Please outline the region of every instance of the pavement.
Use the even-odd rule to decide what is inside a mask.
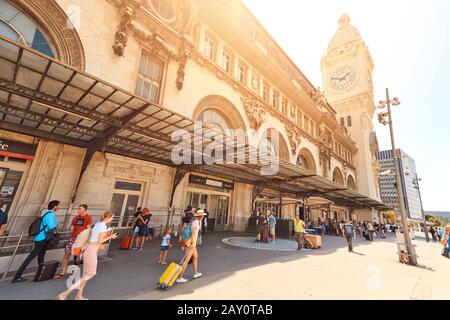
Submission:
[[[190,265],[185,275],[190,281],[185,284],[177,284],[169,290],[158,290],[155,285],[166,267],[158,264],[160,241],[147,242],[143,251],[119,251],[117,242],[112,244],[108,260],[99,262],[97,276],[87,283],[84,295],[93,300],[122,300],[126,299],[147,300],[175,299],[180,300],[202,299],[209,300],[274,300],[278,299],[297,300],[321,299],[328,300],[381,300],[408,300],[449,299],[450,278],[448,275],[450,260],[443,258],[440,254],[442,247],[439,243],[427,243],[418,236],[414,242],[421,266],[416,267],[400,264],[396,252],[395,237],[391,236],[387,239],[376,239],[372,243],[361,239],[355,240],[355,253],[348,253],[345,238],[325,236],[322,242],[322,249],[305,251],[261,250],[223,243],[223,239],[245,238],[250,235],[231,233],[209,233],[204,239],[203,245],[199,250],[199,271],[203,273],[203,278],[192,280],[193,271]],[[17,284],[6,282],[0,283],[0,300],[45,300],[52,299],[67,288],[66,278],[38,283],[28,282]],[[182,251],[176,247],[169,251],[168,261],[181,260]],[[295,245],[294,240],[277,240],[276,245],[282,245],[286,241]]]

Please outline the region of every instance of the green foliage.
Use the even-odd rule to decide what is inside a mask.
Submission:
[[[445,226],[445,222],[440,219],[439,217],[433,216],[427,216],[426,220],[433,223],[436,227],[441,227]]]

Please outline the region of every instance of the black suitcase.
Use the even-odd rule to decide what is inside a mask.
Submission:
[[[262,243],[269,243],[269,226],[267,225],[265,225],[263,230],[262,237]]]
[[[366,232],[365,235],[365,239],[369,241],[370,240],[370,236],[368,232]]]
[[[34,282],[40,282],[49,280],[53,279],[60,263],[59,261],[51,261],[43,264],[39,266],[36,275],[34,279]]]

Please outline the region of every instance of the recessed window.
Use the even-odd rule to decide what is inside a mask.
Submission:
[[[280,95],[278,91],[274,90],[273,92],[272,101],[272,106],[276,109],[278,109],[279,105],[279,101]]]
[[[142,53],[139,68],[136,86],[135,94],[158,104],[159,97],[162,78],[163,63],[155,58],[150,56],[145,53]]]
[[[117,181],[115,184],[115,189],[118,190],[123,190],[136,191],[140,192],[142,188],[142,184],[136,183],[127,182],[123,181]]]
[[[310,121],[309,123],[309,118],[306,116],[304,116],[304,130],[307,132],[309,132],[310,128],[309,130]]]
[[[281,112],[283,115],[287,115],[287,108],[288,102],[286,98],[282,98],[281,108]]]
[[[345,126],[345,121],[344,117],[341,117],[340,121],[340,125],[343,126]]]
[[[269,88],[267,83],[265,81],[263,84],[263,93],[262,91],[264,101],[269,102]]]
[[[349,116],[347,118],[347,125],[348,127],[352,127],[352,118],[353,117]]]
[[[295,111],[296,113],[296,108],[295,106],[291,104],[290,107],[290,117],[293,119],[297,118],[296,117]]]
[[[233,60],[232,55],[229,51],[225,50],[223,52],[223,57],[222,66],[224,70],[228,73],[231,73],[232,69],[232,64]]]
[[[215,60],[215,52],[216,44],[214,40],[207,36],[205,36],[204,47],[204,56],[210,60],[213,61]]]
[[[243,84],[246,84],[247,80],[247,67],[242,64],[240,64],[239,67],[239,82]]]

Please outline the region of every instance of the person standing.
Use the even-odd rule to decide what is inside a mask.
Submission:
[[[266,220],[263,214],[261,212],[260,214],[257,218],[256,223],[256,242],[262,242],[262,234],[264,230],[264,227]]]
[[[150,212],[149,217],[149,221],[147,225],[148,227],[148,231],[147,240],[153,241],[152,240],[154,239],[154,235],[153,220],[153,216]]]
[[[17,272],[12,281],[12,283],[25,282],[27,279],[23,278],[22,275],[26,268],[37,255],[38,259],[38,264],[42,265],[44,262],[46,251],[46,244],[48,241],[48,237],[55,233],[58,225],[58,222],[56,218],[56,213],[59,208],[60,201],[56,200],[52,200],[48,205],[48,210],[41,216],[40,227],[40,232],[34,238],[34,246],[32,251],[20,267]]]
[[[186,271],[188,265],[191,259],[193,260],[193,264],[194,274],[193,278],[196,279],[202,276],[202,274],[198,272],[198,257],[197,244],[199,231],[201,230],[201,223],[206,215],[203,210],[198,210],[195,214],[191,226],[191,233],[192,235],[190,241],[186,245],[186,252],[184,260],[182,266],[182,272],[176,282],[179,283],[184,283],[189,281],[183,277]]]
[[[100,217],[100,221],[94,225],[87,247],[83,251],[84,258],[83,269],[83,277],[67,290],[57,296],[57,300],[66,300],[71,293],[75,290],[78,290],[75,300],[89,300],[83,297],[83,291],[86,283],[96,275],[97,271],[97,264],[98,262],[97,253],[109,240],[118,238],[118,234],[116,233],[110,236],[106,235],[110,231],[106,225],[111,223],[114,217],[113,212],[106,212]]]
[[[78,209],[77,216],[73,218],[71,224],[70,231],[72,231],[71,237],[68,241],[65,247],[65,254],[63,260],[63,266],[62,270],[60,274],[54,277],[54,280],[65,276],[67,271],[68,265],[72,252],[72,247],[78,235],[85,230],[92,226],[92,218],[87,212],[88,206],[85,204],[81,204]]]
[[[4,207],[5,206],[5,202],[2,200],[0,200],[0,237],[4,236],[6,234],[6,230],[8,221],[8,215]]]
[[[138,245],[138,241],[137,240],[139,232],[139,226],[140,218],[143,212],[141,207],[139,207],[134,215],[134,219],[132,227],[133,232],[130,243],[130,249],[137,249]],[[136,244],[135,247],[133,246],[135,242],[136,240]]]
[[[373,238],[374,228],[371,222],[369,222],[367,226],[369,236],[369,240],[372,242],[373,242]]]
[[[349,252],[353,252],[353,245],[352,241],[353,239],[356,240],[356,233],[355,226],[348,220],[346,224],[344,224],[343,228],[348,245],[348,250]]]
[[[298,246],[297,250],[299,250],[300,251],[304,245],[305,240],[304,237],[305,229],[305,225],[304,221],[301,220],[299,215],[297,215],[295,216],[294,225],[295,236]]]
[[[209,213],[207,209],[205,207],[204,212],[206,215],[202,221],[202,234],[205,235],[207,231],[208,223]]]
[[[269,212],[269,217],[268,221],[269,227],[269,233],[272,237],[272,243],[276,244],[275,243],[276,237],[275,230],[276,232],[276,222],[277,222],[275,217],[272,212]]]
[[[149,209],[145,208],[144,208],[142,213],[139,217],[137,223],[139,227],[137,243],[137,250],[142,251],[145,240],[145,239],[148,235],[148,224],[150,220],[150,213]]]
[[[170,227],[166,227],[164,231],[163,238],[162,236],[161,249],[160,258],[158,263],[161,264],[165,265],[167,264],[166,261],[167,255],[169,248],[172,248],[172,244],[170,242],[171,238],[170,233],[171,235],[172,230]]]

